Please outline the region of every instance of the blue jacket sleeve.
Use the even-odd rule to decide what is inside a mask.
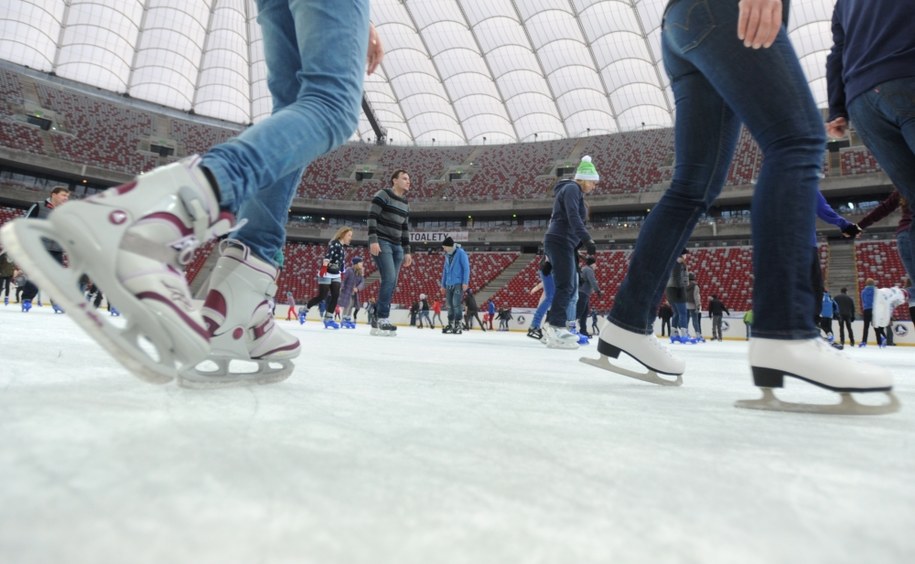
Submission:
[[[817,217],[822,220],[838,227],[843,230],[852,224],[834,211],[825,199],[821,192],[817,191]]]
[[[462,272],[463,272],[462,279],[462,284],[469,285],[470,270],[468,254],[461,249],[461,257],[460,257]]]

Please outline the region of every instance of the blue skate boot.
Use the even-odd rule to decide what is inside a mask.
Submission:
[[[52,308],[54,313],[57,314],[61,314],[65,313],[63,309],[57,304],[53,302],[52,303]]]
[[[298,318],[300,325],[304,324],[306,320],[306,312],[304,309],[300,308],[298,312]]]
[[[110,316],[114,317],[118,317],[121,315],[119,311],[116,307],[112,306],[109,309]]]
[[[23,312],[29,312],[32,307],[32,304],[30,299],[26,299],[22,301],[21,308]]]
[[[334,321],[333,317],[324,317],[323,322],[325,329],[331,329],[338,330],[342,326],[335,321]]]

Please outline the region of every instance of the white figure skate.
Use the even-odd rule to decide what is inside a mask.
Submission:
[[[682,375],[685,370],[685,362],[673,356],[653,334],[646,335],[626,330],[609,321],[601,330],[597,349],[601,356],[597,359],[581,358],[581,362],[625,376],[639,380],[663,386],[682,386]],[[647,372],[638,372],[615,365],[609,360],[619,358],[620,352],[624,352],[646,368]],[[659,374],[675,376],[675,379],[663,378]]]
[[[377,336],[397,336],[397,327],[391,323],[389,319],[380,319],[373,323],[370,335]]]
[[[84,200],[71,201],[52,212],[47,220],[21,219],[8,223],[0,232],[3,244],[18,263],[40,287],[55,298],[77,324],[134,374],[149,382],[164,383],[173,379],[181,366],[201,361],[209,352],[209,338],[201,316],[193,307],[183,268],[191,259],[196,248],[214,236],[228,232],[235,220],[231,215],[220,210],[216,195],[197,164],[196,156],[154,170],[130,182]],[[84,273],[95,282],[112,302],[117,303],[126,323],[113,324],[91,306],[80,291],[79,279]],[[69,268],[64,267],[45,251],[44,237],[60,243],[68,256]]]
[[[549,324],[545,324],[542,329],[545,343],[548,348],[572,350],[579,348],[578,335],[571,332],[566,327],[555,327]]]
[[[743,408],[812,413],[863,415],[883,414],[898,411],[900,403],[892,392],[893,378],[889,371],[881,367],[860,362],[831,347],[821,339],[791,340],[764,339],[754,337],[750,342],[750,363],[755,385],[761,388],[763,396],[756,400],[739,400],[735,405]],[[771,389],[783,387],[784,376],[790,376],[841,394],[841,403],[823,405],[785,402],[776,397]],[[887,394],[889,401],[882,405],[867,405],[856,402],[851,393],[882,392]]]
[[[252,254],[247,246],[237,241],[225,240],[220,245],[220,257],[209,280],[205,303],[202,312],[211,340],[211,349],[208,360],[180,371],[179,384],[184,388],[210,388],[275,383],[290,377],[294,367],[291,360],[300,354],[299,340],[283,330],[275,322],[271,302],[277,290],[275,282],[277,269]]]

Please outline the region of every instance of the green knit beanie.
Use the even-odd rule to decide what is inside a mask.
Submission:
[[[599,176],[597,170],[593,164],[590,156],[583,156],[578,167],[574,178],[577,180],[584,180],[599,181]]]

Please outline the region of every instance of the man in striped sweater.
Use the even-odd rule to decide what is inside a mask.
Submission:
[[[391,301],[401,266],[409,267],[412,263],[409,236],[409,205],[405,197],[410,188],[410,178],[406,170],[396,170],[391,177],[391,187],[379,190],[374,196],[369,207],[368,224],[369,251],[373,257],[381,278],[376,305],[377,323],[373,323],[371,334],[376,335],[396,336],[396,328],[389,320]]]

